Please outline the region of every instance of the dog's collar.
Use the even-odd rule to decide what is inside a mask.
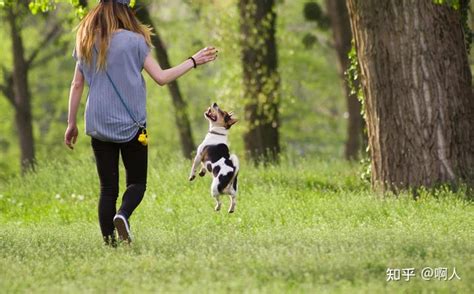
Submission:
[[[226,136],[226,134],[219,133],[211,130],[212,131],[207,132],[210,134],[213,134],[222,136]]]

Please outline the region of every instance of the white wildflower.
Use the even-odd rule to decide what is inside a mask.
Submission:
[[[169,213],[173,212],[172,208],[165,208],[165,212]]]
[[[80,201],[82,201],[86,198],[82,195],[78,195],[78,200]]]
[[[56,194],[55,197],[55,199],[61,199],[61,195],[60,194]]]

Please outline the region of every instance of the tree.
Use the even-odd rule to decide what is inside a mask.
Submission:
[[[348,120],[347,137],[345,147],[345,158],[351,160],[357,159],[361,150],[364,149],[364,130],[363,132],[364,125],[361,113],[361,106],[356,93],[352,93],[352,92],[345,77],[345,72],[349,66],[348,54],[351,48],[352,38],[350,22],[345,0],[326,0],[326,6],[328,13],[334,40],[334,44],[337,54],[340,66],[339,70],[341,78],[345,81],[345,88],[348,113]]]
[[[431,0],[410,0],[406,1],[386,0],[348,0],[352,31],[355,38],[356,49],[361,71],[363,92],[365,96],[366,114],[372,170],[372,185],[387,190],[397,191],[401,189],[424,187],[433,187],[440,184],[455,184],[465,182],[473,188],[474,174],[474,102],[472,90],[472,79],[465,47],[460,12],[447,5],[437,5]]]
[[[255,162],[277,161],[280,150],[279,139],[279,96],[279,75],[277,69],[277,51],[275,39],[275,26],[276,16],[274,0],[239,0],[242,54],[241,58],[243,69],[243,76],[245,107],[245,117],[249,124],[249,128],[244,137],[246,151]]]
[[[179,86],[177,81],[174,81],[168,84],[168,88],[170,93],[175,111],[175,120],[179,132],[183,155],[187,158],[191,160],[191,153],[195,150],[195,146],[192,135],[192,131],[190,121],[187,112],[187,105],[181,94]],[[137,1],[135,6],[136,8],[136,17],[143,23],[149,25],[153,28],[155,35],[152,36],[152,42],[155,48],[155,53],[161,68],[166,69],[171,67],[166,48],[158,32],[151,19],[149,11],[146,5],[144,5],[143,1]]]
[[[48,61],[57,51],[52,54],[39,58],[38,57],[43,49],[60,35],[61,29],[59,23],[54,23],[50,31],[46,33],[42,41],[27,55],[25,51],[22,33],[24,20],[28,14],[28,1],[14,1],[3,7],[5,18],[10,28],[11,50],[13,57],[13,66],[11,71],[2,66],[3,78],[3,83],[0,83],[0,89],[4,96],[10,103],[15,111],[15,121],[20,145],[21,155],[21,167],[23,173],[34,167],[35,159],[35,147],[32,122],[31,101],[31,96],[28,75],[33,68]]]

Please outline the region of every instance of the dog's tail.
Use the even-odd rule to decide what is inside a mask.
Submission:
[[[234,154],[231,154],[229,158],[232,162],[235,168],[233,177],[232,178],[230,182],[232,185],[235,191],[237,191],[237,178],[240,166],[238,157]]]

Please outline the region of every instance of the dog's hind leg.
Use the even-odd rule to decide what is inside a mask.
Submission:
[[[236,176],[231,184],[231,186],[229,190],[230,204],[229,208],[228,213],[232,213],[235,211],[237,194],[237,176]]]
[[[238,157],[234,154],[233,154],[231,155],[230,156],[230,160],[233,162],[234,166],[234,175],[230,183],[229,191],[229,195],[231,200],[230,205],[228,212],[232,214],[235,210],[237,194],[238,189],[237,180],[240,167],[239,161]]]
[[[228,211],[228,213],[233,213],[235,211],[236,203],[236,196],[237,196],[235,192],[236,191],[231,190],[229,195],[230,201],[230,205]]]
[[[215,197],[216,202],[215,211],[220,211],[221,208],[220,193],[218,190],[218,185],[219,181],[215,178],[214,177],[211,187],[211,194],[214,199]]]

